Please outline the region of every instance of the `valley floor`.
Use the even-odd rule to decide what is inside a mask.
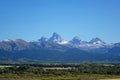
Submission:
[[[84,64],[1,64],[0,67],[0,80],[120,80],[120,65],[119,63],[115,63],[109,64],[111,63],[105,64],[107,63],[103,64],[98,63],[96,64],[97,63],[90,64],[86,63]]]
[[[18,74],[20,75],[14,74],[4,74],[0,75],[0,80],[120,80],[120,76],[112,75],[106,75],[92,74],[88,74],[74,75],[73,76],[71,75],[72,76],[66,75],[68,76],[64,75],[66,76],[57,76],[51,75],[45,76],[47,75],[44,76],[32,74]]]

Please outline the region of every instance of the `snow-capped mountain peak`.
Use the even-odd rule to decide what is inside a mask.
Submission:
[[[104,42],[99,38],[95,37],[97,38],[93,38],[89,43],[94,44],[105,44],[105,42]]]

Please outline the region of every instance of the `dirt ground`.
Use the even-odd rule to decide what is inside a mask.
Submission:
[[[99,79],[102,80],[120,80],[120,79]]]

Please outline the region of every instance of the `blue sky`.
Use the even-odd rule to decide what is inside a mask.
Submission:
[[[120,32],[120,0],[0,0],[0,41],[6,39],[10,39],[21,38],[28,41],[36,40],[43,36],[50,37],[54,31],[55,32],[59,33],[65,40],[71,40],[74,36],[78,36],[83,40],[89,41],[91,38],[98,37],[108,43],[120,42],[120,36],[119,38]]]

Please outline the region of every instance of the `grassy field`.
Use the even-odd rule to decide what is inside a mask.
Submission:
[[[64,75],[60,76],[48,75],[42,76],[44,75],[40,75],[36,74],[38,75],[32,74],[1,74],[0,76],[0,80],[106,80],[113,79],[111,80],[116,79],[120,80],[120,76],[112,75],[106,75],[92,74],[88,74],[74,75],[69,75],[65,76],[67,75],[63,76]]]

